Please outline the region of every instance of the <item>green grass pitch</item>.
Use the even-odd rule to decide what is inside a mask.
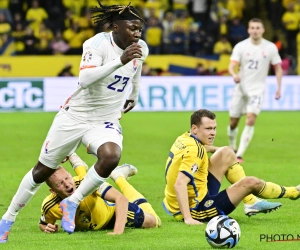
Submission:
[[[123,155],[120,163],[130,163],[138,167],[139,173],[129,180],[149,201],[162,219],[163,225],[158,229],[127,229],[123,235],[117,236],[106,235],[107,231],[91,232],[79,232],[69,235],[61,231],[55,234],[47,234],[40,232],[38,225],[41,201],[49,193],[45,184],[41,188],[31,201],[20,213],[9,237],[8,243],[0,245],[0,249],[124,249],[212,249],[207,243],[204,236],[205,225],[197,226],[188,226],[183,223],[177,222],[165,213],[161,205],[164,187],[164,167],[171,146],[176,137],[189,129],[189,118],[192,112],[155,112],[151,113],[133,112],[124,115],[121,121],[123,127],[124,141]],[[300,112],[263,112],[258,118],[254,137],[244,157],[246,161],[243,165],[247,175],[254,175],[266,180],[289,186],[300,184],[299,169],[300,151]],[[36,163],[42,143],[54,117],[55,113],[0,113],[0,217],[5,212],[23,176]],[[268,214],[262,214],[249,218],[244,216],[242,204],[230,215],[239,222],[242,232],[240,242],[235,249],[253,250],[260,249],[283,249],[287,250],[300,249],[300,241],[290,242],[272,242],[260,241],[260,235],[290,234],[295,237],[300,236],[300,201],[293,201],[286,199],[280,199],[283,205],[278,211]],[[227,145],[226,131],[228,119],[228,112],[217,112],[217,137],[214,145]],[[93,164],[94,158],[86,154],[84,148],[80,147],[78,153],[89,165]],[[222,188],[228,187],[228,183],[225,179],[222,184]],[[72,172],[71,168],[67,162],[65,166]],[[244,119],[239,128],[241,134]]]

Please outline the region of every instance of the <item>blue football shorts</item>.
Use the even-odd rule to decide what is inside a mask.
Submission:
[[[145,218],[143,210],[137,205],[148,201],[144,199],[139,199],[135,201],[133,202],[135,203],[129,202],[128,207],[127,218],[126,227],[135,228],[141,228],[143,224]],[[105,228],[106,229],[111,229],[114,227],[116,216],[115,218],[115,213]]]
[[[192,217],[197,220],[204,222],[208,222],[212,218],[218,215],[227,215],[231,213],[235,208],[235,207],[231,202],[227,194],[226,190],[219,192],[221,184],[211,173],[208,173],[208,192],[206,196],[196,205],[196,207],[190,209]]]

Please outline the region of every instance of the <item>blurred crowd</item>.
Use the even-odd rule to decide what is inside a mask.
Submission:
[[[244,19],[247,1],[243,0],[121,0],[117,1],[109,0],[100,0],[103,5],[119,4],[126,5],[131,1],[131,5],[139,9],[147,23],[144,29],[142,38],[147,42],[151,55],[166,54],[179,54],[197,56],[231,54],[233,46],[240,41],[248,37],[247,30],[247,23]],[[99,5],[96,0],[53,0],[49,1],[35,0],[0,0],[0,55],[43,55],[58,54],[79,55],[82,51],[82,43],[97,32],[107,31],[105,27],[101,29],[93,24],[89,8]],[[274,36],[273,40],[283,56],[287,54],[295,59],[300,52],[300,35],[299,31],[300,15],[300,0],[265,0],[268,10],[268,17],[272,24],[274,31],[279,29],[284,32],[286,43]]]

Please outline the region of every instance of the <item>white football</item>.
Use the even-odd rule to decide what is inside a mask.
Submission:
[[[205,234],[207,242],[213,247],[216,248],[231,248],[235,247],[238,243],[240,239],[241,232],[240,227],[236,220],[226,215],[220,215],[211,219],[208,223],[206,227]]]

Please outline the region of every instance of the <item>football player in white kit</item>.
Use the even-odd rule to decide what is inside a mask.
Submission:
[[[7,211],[0,222],[0,243],[6,243],[9,233],[18,213],[30,200],[37,191],[42,183],[52,174],[66,156],[72,154],[82,142],[86,147],[88,152],[96,156],[98,160],[89,170],[80,187],[69,197],[61,202],[61,206],[63,213],[62,228],[69,233],[73,233],[75,228],[74,217],[78,204],[87,196],[97,189],[109,176],[112,171],[118,165],[122,149],[122,130],[119,123],[120,111],[123,105],[125,114],[137,104],[142,64],[148,54],[148,48],[145,42],[140,39],[144,21],[138,11],[130,5],[124,6],[118,5],[104,6],[98,1],[100,7],[95,7],[91,10],[95,22],[101,26],[108,23],[112,30],[108,33],[100,33],[84,42],[82,59],[80,65],[79,84],[77,89],[60,110],[54,120],[42,147],[38,162],[24,177]],[[125,102],[130,84],[132,86],[131,91]]]
[[[277,47],[272,43],[263,38],[264,28],[262,21],[260,19],[254,18],[249,21],[248,32],[250,36],[249,38],[238,43],[234,48],[230,60],[229,68],[228,69],[236,84],[234,90],[231,105],[229,112],[230,116],[230,122],[228,128],[229,146],[235,151],[240,162],[244,162],[242,158],[254,134],[254,127],[256,119],[261,110],[268,71],[271,64],[274,68],[277,80],[278,87],[274,98],[277,100],[281,97],[281,82],[282,76],[281,59],[279,55]],[[242,133],[238,150],[236,141],[237,139],[238,128],[237,128],[240,118],[240,117],[246,113],[246,123]],[[239,65],[239,71],[237,74],[236,69]]]

